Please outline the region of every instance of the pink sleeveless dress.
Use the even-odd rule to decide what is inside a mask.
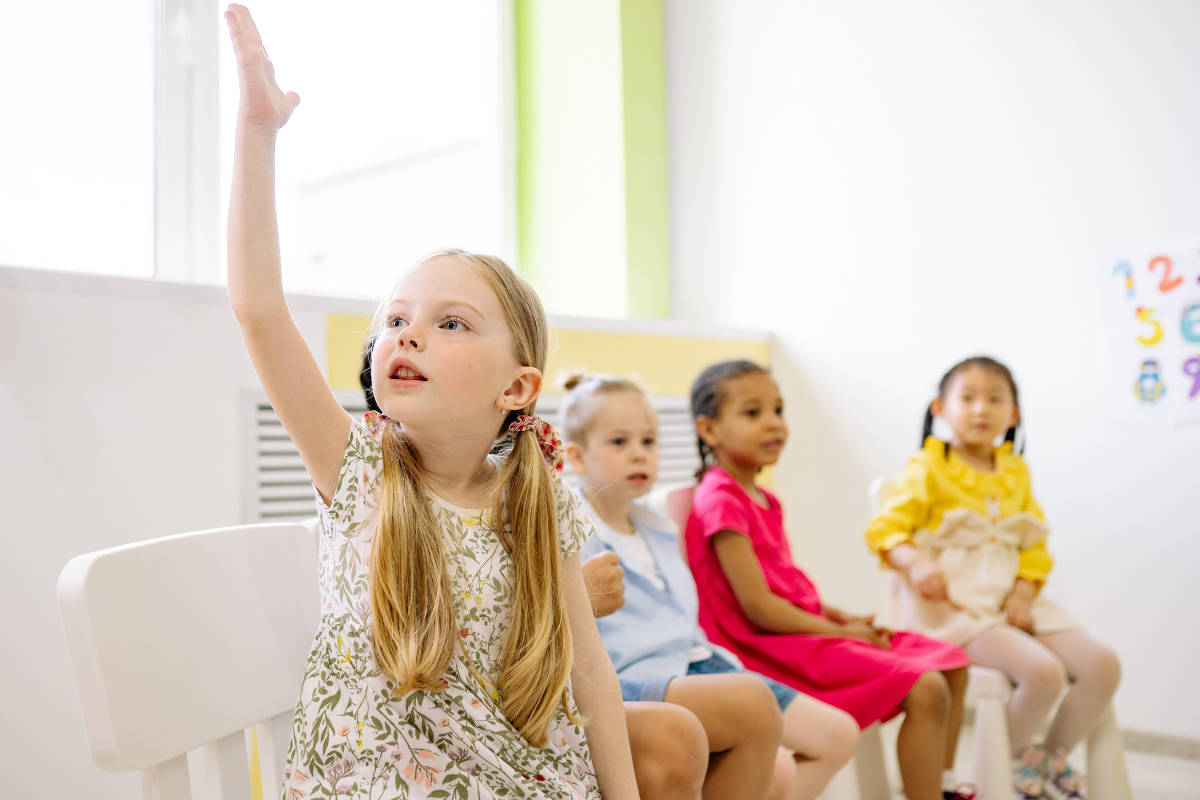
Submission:
[[[762,508],[720,467],[709,469],[696,491],[686,530],[687,553],[699,593],[699,623],[712,641],[734,651],[750,670],[757,671],[851,714],[862,728],[897,714],[901,703],[921,674],[934,670],[946,670],[969,665],[969,658],[958,647],[917,634],[898,631],[888,651],[855,639],[769,632],[756,626],[746,617],[717,559],[710,537],[727,529],[749,537],[772,592],[808,612],[821,615],[821,602],[816,587],[794,563],[783,527],[781,506],[773,494],[763,490],[771,508]]]

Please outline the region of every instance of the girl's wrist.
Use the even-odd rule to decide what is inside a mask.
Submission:
[[[253,122],[239,117],[235,127],[235,138],[248,142],[263,144],[268,144],[273,148],[279,131],[278,127]]]

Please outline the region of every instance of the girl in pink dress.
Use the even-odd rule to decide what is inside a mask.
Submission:
[[[911,800],[936,800],[955,797],[952,772],[969,659],[958,647],[916,634],[892,631],[873,625],[873,616],[858,617],[823,604],[814,585],[794,563],[783,527],[780,501],[753,483],[760,468],[776,462],[788,435],[778,386],[764,369],[746,360],[709,366],[695,382],[691,396],[702,461],[702,475],[686,530],[687,555],[700,593],[699,622],[711,640],[735,652],[750,668],[850,713],[862,727],[906,711],[897,743],[898,758],[906,796]]]

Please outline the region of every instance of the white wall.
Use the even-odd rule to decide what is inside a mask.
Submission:
[[[878,605],[881,582],[860,535],[869,516],[864,487],[873,476],[896,473],[917,447],[923,410],[942,372],[961,357],[985,351],[1007,362],[1019,379],[1035,487],[1052,527],[1051,547],[1059,560],[1047,589],[1121,653],[1125,668],[1117,711],[1124,727],[1200,738],[1200,686],[1195,681],[1200,610],[1200,428],[1135,430],[1106,427],[1100,422],[1098,285],[1101,255],[1125,244],[1200,234],[1200,5],[1186,2],[839,3],[774,0],[666,0],[675,305],[682,318],[773,330],[794,435],[777,476],[800,560],[831,599],[863,610]]]
[[[56,581],[63,564],[78,554],[157,536],[240,523],[240,391],[259,387],[222,288],[0,268],[0,497],[4,510],[0,523],[0,608],[0,639],[3,643],[0,669],[0,772],[6,776],[3,797],[85,797],[98,799],[141,797],[137,775],[105,775],[90,760],[55,598]],[[327,312],[367,313],[369,302],[291,296],[293,316],[324,367]]]

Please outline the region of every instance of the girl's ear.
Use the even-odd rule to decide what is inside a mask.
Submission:
[[[936,397],[930,404],[930,410],[933,416],[938,417],[942,417],[943,406],[940,397]]]
[[[539,396],[542,383],[542,373],[534,367],[520,367],[512,383],[501,393],[496,402],[497,407],[505,412],[524,408],[530,405]]]
[[[1018,426],[1021,418],[1019,406],[1015,406],[1012,419],[1009,427],[1014,428]]]
[[[710,417],[704,416],[696,417],[695,424],[697,435],[711,448],[715,449],[719,442],[719,437],[716,432],[716,420]]]
[[[586,467],[584,455],[584,449],[578,442],[570,441],[565,443],[564,450],[566,456],[575,474],[581,476],[586,474]]]

